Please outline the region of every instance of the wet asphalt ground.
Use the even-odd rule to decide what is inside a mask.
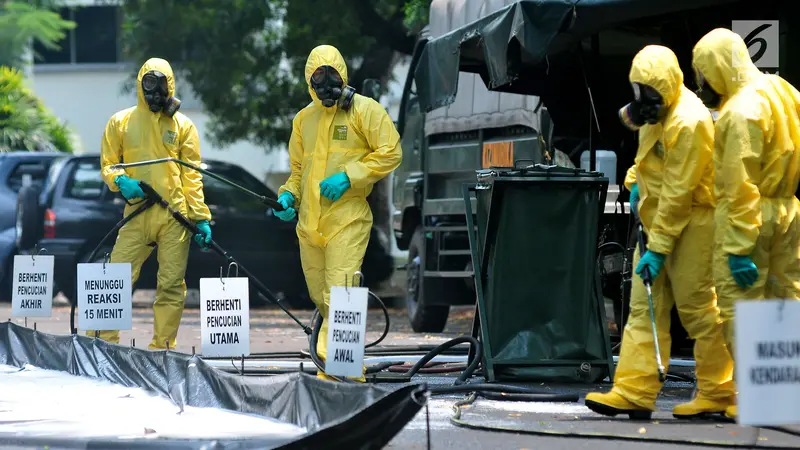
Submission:
[[[688,400],[692,394],[692,384],[680,381],[668,381],[658,401],[659,410],[650,421],[636,422],[620,416],[614,419],[597,416],[582,404],[586,392],[610,389],[610,384],[561,386],[537,384],[528,386],[555,392],[579,392],[582,398],[576,403],[524,402],[497,401],[478,398],[474,403],[461,408],[460,425],[452,423],[453,405],[465,397],[461,395],[438,396],[430,399],[427,406],[385,447],[393,449],[493,449],[594,449],[603,450],[701,448],[800,448],[800,436],[715,421],[694,422],[680,421],[672,418],[670,411],[675,404]],[[299,351],[307,348],[306,335],[278,308],[251,309],[251,353]],[[444,334],[419,334],[411,331],[403,308],[391,308],[391,332],[381,346],[437,345],[455,337],[469,333],[472,323],[472,307],[453,307]],[[133,330],[121,331],[122,343],[144,348],[149,343],[152,330],[152,292],[136,292]],[[193,349],[200,354],[200,313],[198,308],[189,306],[184,313],[179,334],[177,351],[191,353]],[[54,334],[69,334],[69,306],[55,306],[52,318],[35,320],[38,331]],[[377,309],[370,311],[368,322],[368,340],[373,341],[381,335],[384,326],[383,313]],[[425,382],[431,385],[451,385],[455,378],[442,376],[417,376],[412,382]],[[11,311],[9,303],[0,303],[0,321],[9,320]],[[310,324],[312,311],[300,311],[296,314],[302,322]],[[608,434],[622,436],[627,440],[616,440],[601,436]],[[398,388],[401,384],[381,384],[388,389]],[[24,319],[12,319],[16,324],[24,325]],[[705,441],[713,444],[703,445],[688,441]],[[655,443],[653,439],[673,441],[669,443]],[[34,328],[34,319],[28,319],[28,327]],[[483,426],[505,431],[486,431]],[[789,429],[800,434],[800,426]],[[476,377],[473,382],[483,381]]]

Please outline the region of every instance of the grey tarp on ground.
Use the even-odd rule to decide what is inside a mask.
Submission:
[[[39,332],[5,321],[0,326],[0,364],[21,367],[28,364],[45,369],[62,371],[75,375],[95,377],[130,387],[139,387],[168,397],[178,406],[218,408],[265,416],[306,428],[310,433],[279,448],[335,448],[364,449],[382,447],[414,417],[424,403],[422,395],[426,389],[420,386],[407,386],[392,392],[372,385],[327,382],[303,373],[266,377],[252,377],[226,373],[213,368],[197,356],[168,351],[150,351],[112,344],[100,340],[78,335],[57,336]],[[165,441],[127,441],[95,441],[86,443],[84,449],[96,446],[122,448],[169,447]],[[212,443],[219,448],[275,448],[274,444],[255,440],[218,441]],[[174,441],[174,445],[184,448],[200,448],[211,443],[199,441]]]
[[[422,110],[429,111],[450,104],[455,100],[459,70],[480,74],[488,89],[530,95],[542,95],[543,84],[537,80],[546,76],[547,66],[546,59],[566,50],[582,39],[602,31],[639,19],[733,2],[738,0],[522,0],[438,38],[430,40],[426,45],[415,73],[416,84]],[[520,80],[518,74],[524,66],[525,78]]]

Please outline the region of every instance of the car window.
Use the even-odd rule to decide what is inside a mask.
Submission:
[[[41,189],[47,176],[49,166],[49,162],[37,161],[30,161],[28,162],[21,162],[14,168],[7,181],[7,185],[12,191],[17,192],[21,189],[25,175],[30,175],[31,179],[31,184]]]
[[[95,161],[82,161],[77,163],[71,174],[67,184],[65,196],[78,199],[96,199],[102,197],[104,183],[101,177],[100,171],[99,162]]]
[[[203,188],[206,204],[235,209],[241,212],[252,213],[258,213],[266,211],[266,207],[254,197],[207,175],[203,175]],[[275,194],[262,183],[247,171],[241,168],[229,166],[221,167],[208,167],[209,171],[260,195],[264,195],[275,198]]]

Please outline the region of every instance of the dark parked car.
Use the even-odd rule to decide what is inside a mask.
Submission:
[[[125,202],[120,194],[111,192],[101,179],[99,156],[68,156],[53,163],[42,191],[35,187],[21,189],[19,196],[22,230],[20,241],[22,252],[29,253],[37,245],[56,257],[54,277],[57,289],[73,301],[77,262],[86,262],[92,251],[121,218]],[[213,217],[211,224],[214,239],[274,293],[284,297],[288,304],[295,307],[311,306],[301,267],[297,238],[295,232],[296,221],[283,222],[256,199],[211,177],[203,176],[204,194]],[[199,288],[199,278],[220,276],[220,269],[227,273],[224,260],[212,251],[203,251],[194,242],[190,250],[186,281],[189,288]],[[374,286],[391,276],[393,261],[389,250],[382,249],[378,239],[371,239],[363,269],[368,285]],[[254,192],[275,198],[275,193],[240,166],[219,161],[205,160],[206,169]],[[135,289],[156,289],[157,251],[153,251],[145,263]],[[115,240],[114,234],[97,254],[95,262],[102,261],[106,253],[110,253]],[[251,283],[251,306],[265,303]]]
[[[15,152],[0,153],[0,301],[10,301],[11,293],[13,269],[13,256],[17,253],[16,212],[18,193],[27,179],[32,186],[42,187],[47,176],[51,163],[58,158],[62,158],[65,154],[57,152],[40,152],[19,151]]]

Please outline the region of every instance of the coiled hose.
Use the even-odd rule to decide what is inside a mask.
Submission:
[[[460,336],[435,347],[428,352],[404,374],[409,377],[413,377],[431,360],[454,346],[464,343],[469,343],[475,351],[475,356],[472,361],[455,381],[453,386],[429,386],[430,395],[443,395],[459,393],[472,393],[491,400],[557,402],[579,402],[579,393],[556,393],[524,387],[497,384],[481,383],[467,383],[477,369],[482,358],[482,344],[472,336]],[[313,325],[309,341],[310,357],[319,371],[325,373],[325,364],[320,357],[317,350],[317,342],[324,319],[317,308],[312,319]],[[390,319],[387,307],[379,297],[370,291],[369,296],[377,301],[384,313],[385,319],[385,325],[383,334],[379,339],[364,346],[368,348],[374,346],[383,340],[388,334],[390,326]],[[396,364],[390,362],[368,369],[368,374],[383,371]],[[328,376],[338,381],[356,383],[356,381],[346,378]]]

